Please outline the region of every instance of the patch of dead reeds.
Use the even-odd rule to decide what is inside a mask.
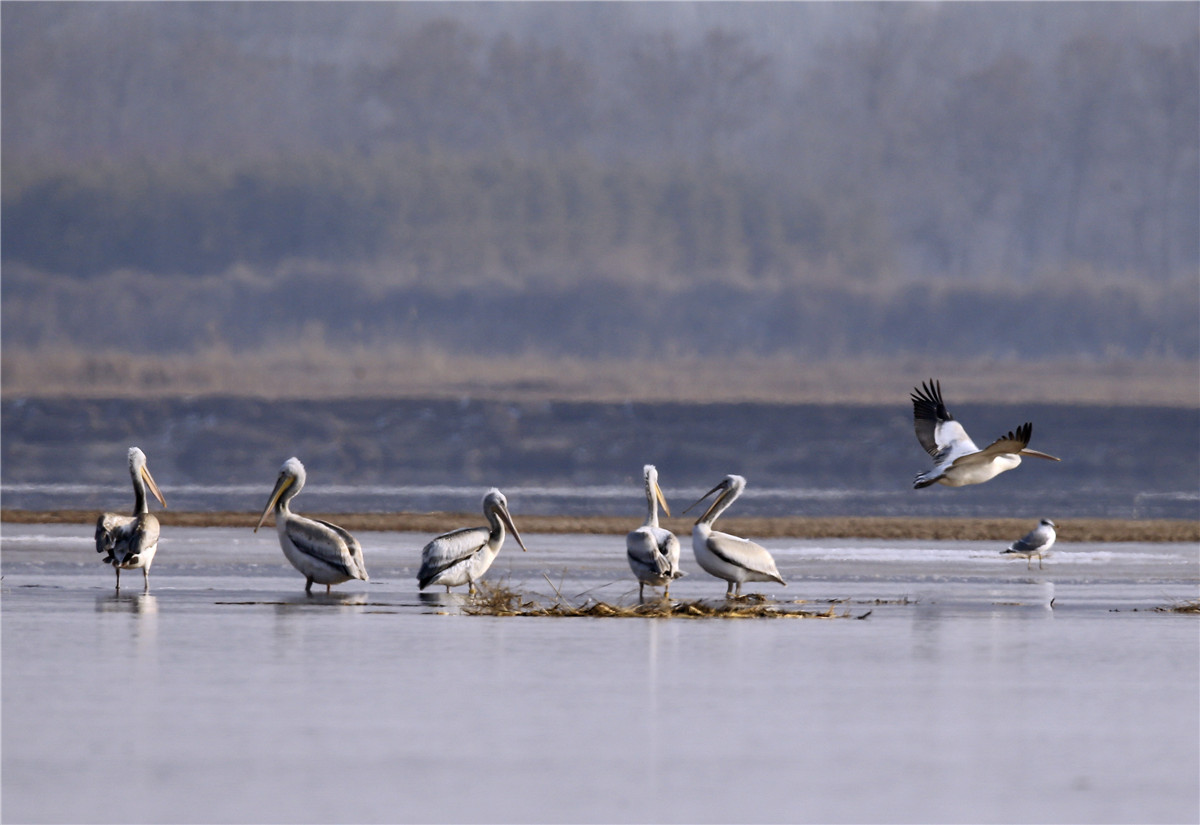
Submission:
[[[855,618],[865,619],[871,611],[855,617],[847,611],[837,612],[833,604],[821,611],[799,609],[795,604],[773,602],[759,593],[719,602],[659,600],[628,605],[614,604],[589,598],[578,604],[573,604],[557,592],[553,602],[544,604],[501,583],[479,583],[475,594],[462,610],[463,614],[477,616],[517,616],[579,618],[670,618],[703,619]]]
[[[1156,608],[1160,612],[1164,612],[1190,614],[1200,614],[1200,598],[1187,601],[1179,602],[1166,607]]]

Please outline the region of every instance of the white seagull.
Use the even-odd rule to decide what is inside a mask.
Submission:
[[[644,466],[643,472],[648,511],[644,524],[627,535],[626,541],[628,562],[639,583],[639,599],[644,598],[644,587],[648,584],[653,587],[664,586],[664,597],[669,597],[669,587],[671,581],[686,574],[680,569],[680,543],[673,533],[659,526],[658,507],[660,503],[669,517],[670,511],[659,485],[656,467],[648,464]]]
[[[1025,557],[1027,561],[1027,570],[1031,565],[1031,557],[1036,556],[1039,560],[1039,569],[1043,569],[1042,560],[1056,541],[1055,523],[1048,519],[1041,519],[1037,527],[1022,538],[1014,542],[1006,549],[1001,551],[1002,555],[1008,554]]]
[[[714,493],[721,491],[705,513],[696,522],[691,535],[696,562],[707,572],[728,582],[726,597],[740,596],[741,583],[748,581],[774,581],[786,586],[785,582],[778,572],[773,557],[765,548],[747,539],[712,530],[713,523],[741,494],[747,481],[739,475],[727,475],[725,479],[684,511],[685,513]]]
[[[934,468],[916,475],[913,488],[923,488],[936,483],[954,487],[986,482],[1003,472],[1017,467],[1021,462],[1021,456],[1033,456],[1054,461],[1060,458],[1027,448],[1032,432],[1032,424],[1027,422],[980,450],[970,438],[965,430],[946,409],[941,395],[940,382],[931,381],[914,390],[912,394],[915,432],[920,443],[934,460]]]
[[[328,594],[331,585],[353,580],[369,580],[360,544],[351,534],[339,526],[320,520],[308,518],[292,513],[289,508],[290,501],[303,489],[306,478],[305,468],[297,457],[291,457],[282,465],[275,487],[254,531],[263,525],[269,513],[274,511],[276,528],[283,553],[290,563],[306,577],[305,593],[311,593],[313,582],[326,585]]]
[[[504,495],[493,487],[483,498],[483,510],[491,527],[461,528],[436,537],[423,548],[421,566],[417,575],[420,590],[432,585],[444,585],[448,594],[451,587],[467,584],[471,595],[475,593],[474,583],[483,576],[495,559],[505,539],[505,526],[510,530],[523,552],[527,550],[512,520]]]
[[[137,447],[129,447],[128,462],[134,490],[135,500],[132,517],[113,513],[104,513],[98,519],[95,533],[96,551],[105,554],[104,563],[112,564],[116,572],[116,590],[120,588],[120,573],[122,569],[143,569],[144,590],[149,591],[148,574],[157,549],[160,531],[159,519],[148,511],[147,487],[164,508],[166,503],[157,485],[146,466],[146,455]]]

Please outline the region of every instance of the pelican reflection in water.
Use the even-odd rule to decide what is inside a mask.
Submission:
[[[106,554],[102,562],[113,565],[116,572],[116,590],[120,588],[120,573],[122,569],[143,569],[144,590],[149,591],[148,573],[156,553],[160,530],[159,520],[148,510],[147,487],[164,508],[166,503],[157,485],[146,466],[146,455],[137,447],[129,447],[128,463],[133,485],[135,499],[132,517],[113,513],[104,513],[98,518],[95,534],[97,552]]]
[[[728,582],[726,597],[740,596],[741,584],[747,581],[774,581],[786,586],[776,567],[774,559],[765,548],[749,540],[711,529],[716,520],[743,492],[746,482],[742,476],[728,475],[725,479],[684,511],[686,513],[714,493],[719,493],[708,509],[697,521],[693,529],[692,540],[696,561],[706,572]]]
[[[938,483],[953,487],[983,483],[1004,472],[1020,465],[1022,456],[1032,456],[1053,461],[1061,459],[1027,447],[1032,435],[1032,424],[1027,422],[980,450],[948,411],[941,396],[940,383],[932,380],[912,392],[915,432],[920,443],[934,460],[934,468],[916,475],[913,487],[919,489]]]
[[[673,533],[659,526],[658,507],[660,503],[666,515],[670,516],[669,508],[659,485],[656,466],[647,464],[643,470],[644,482],[648,511],[644,524],[628,534],[626,542],[628,563],[639,582],[639,599],[644,598],[644,587],[648,584],[654,587],[664,586],[664,597],[669,597],[669,588],[671,581],[684,575],[680,567],[680,543]]]
[[[462,528],[437,536],[423,548],[421,565],[417,577],[420,590],[437,585],[445,586],[448,594],[451,587],[468,584],[470,594],[475,592],[475,582],[481,578],[494,561],[505,539],[505,527],[510,531],[523,551],[527,550],[511,518],[505,497],[498,489],[492,488],[483,498],[483,510],[490,526]]]
[[[269,513],[274,512],[277,532],[284,555],[293,566],[306,577],[305,592],[310,593],[314,582],[326,585],[328,593],[331,585],[354,579],[368,581],[361,545],[349,532],[331,523],[294,514],[289,509],[290,502],[302,489],[306,479],[305,469],[298,458],[292,457],[282,465],[275,487],[256,527],[255,532],[263,525]]]

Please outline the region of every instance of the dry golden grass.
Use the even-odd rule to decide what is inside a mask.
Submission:
[[[540,400],[822,403],[901,403],[916,381],[933,376],[952,382],[958,403],[982,401],[1200,406],[1200,369],[1195,362],[1020,362],[906,357],[813,363],[790,357],[705,359],[680,355],[658,360],[591,360],[563,357],[486,358],[396,346],[372,349],[337,350],[311,342],[296,348],[237,353],[219,345],[197,354],[155,356],[58,348],[25,350],[7,346],[0,358],[0,390],[14,397],[167,397],[186,395],[247,396],[269,398],[519,398]]]
[[[855,517],[783,517],[775,518],[727,518],[721,522],[732,533],[757,538],[856,538],[890,540],[967,540],[1010,541],[1028,530],[1028,519],[993,518]],[[1200,542],[1200,521],[1172,520],[1064,519],[1056,523],[1060,542]],[[479,518],[476,514],[439,512],[419,513],[316,513],[309,516],[332,521],[352,531],[382,531],[438,534]],[[521,533],[575,533],[623,535],[631,528],[629,518],[521,515]],[[250,529],[258,522],[258,512],[180,512],[167,510],[156,513],[164,527],[239,527]],[[98,512],[85,510],[32,511],[0,509],[0,521],[15,523],[62,523],[93,524]],[[673,518],[663,520],[663,526],[682,536],[690,534],[692,521]]]
[[[656,600],[630,605],[617,605],[589,599],[578,605],[569,604],[559,592],[552,603],[544,605],[501,584],[480,583],[477,592],[463,609],[466,615],[547,617],[560,618],[681,618],[692,619],[715,618],[733,619],[748,618],[850,618],[849,611],[837,612],[832,605],[821,611],[802,610],[796,607],[796,603],[776,603],[757,593],[721,602]],[[869,611],[855,618],[865,618]]]

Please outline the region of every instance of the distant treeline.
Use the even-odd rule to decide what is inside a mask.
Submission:
[[[623,358],[778,356],[820,360],[908,354],[931,358],[1200,359],[1200,293],[1194,285],[1098,284],[1083,278],[1042,285],[964,284],[857,285],[853,283],[762,285],[712,284],[681,288],[587,280],[577,284],[369,284],[333,271],[292,271],[271,279],[247,271],[220,278],[172,279],[126,272],[82,280],[16,268],[5,270],[3,312],[4,340],[27,349],[186,353],[216,346],[248,351],[292,349],[305,354],[399,345],[432,353]]]
[[[354,345],[384,341],[457,352],[651,356],[655,353],[794,353],[798,358],[913,353],[1040,357],[1197,357],[1200,256],[1200,44],[1195,4],[465,3],[6,3],[3,14],[2,328],[4,345],[181,351],[208,346]]]
[[[1200,267],[1200,44],[1194,3],[944,4],[895,3],[605,4],[32,4],[3,6],[4,260],[82,276],[130,266],[166,275],[218,272],[233,264],[268,266],[291,260],[386,261],[396,273],[439,279],[566,277],[599,270],[620,282],[662,277],[808,280],[814,268],[841,277],[1039,278],[1073,268],[1131,279],[1192,280]]]
[[[535,162],[506,157],[447,157],[410,151],[370,158],[328,156],[239,164],[121,163],[6,180],[2,212],[5,261],[84,278],[127,268],[166,276],[216,274],[236,265],[273,268],[286,261],[320,261],[354,270],[363,263],[386,262],[393,282],[417,280],[469,283],[533,278],[565,285],[584,277],[632,281],[677,276],[699,281],[790,280],[803,262],[839,261],[852,275],[876,275],[881,262],[868,259],[874,244],[872,222],[865,216],[831,216],[815,201],[782,193],[761,179],[705,165],[599,165],[582,156]]]

